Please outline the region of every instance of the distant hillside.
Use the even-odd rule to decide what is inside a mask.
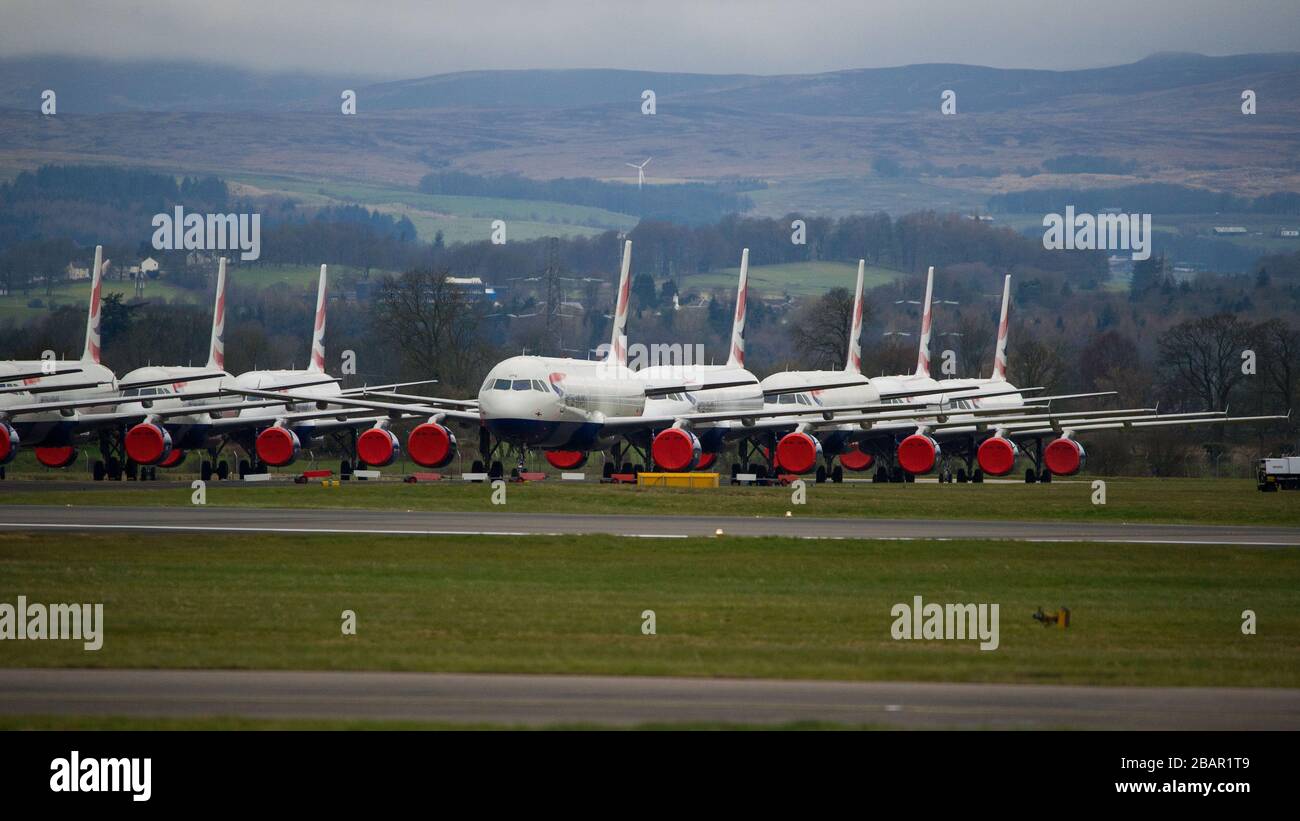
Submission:
[[[935,64],[778,76],[680,74],[597,69],[562,71],[480,71],[396,81],[254,72],[182,63],[117,63],[57,58],[0,60],[0,179],[49,163],[147,167],[163,173],[266,180],[309,195],[367,187],[367,207],[410,217],[420,232],[475,239],[498,216],[512,222],[513,237],[547,236],[550,223],[590,230],[624,226],[616,213],[575,213],[576,206],[524,206],[524,200],[420,193],[419,182],[432,173],[496,179],[514,175],[547,192],[552,181],[582,179],[632,192],[638,176],[627,164],[652,157],[643,194],[627,213],[696,221],[676,203],[661,209],[655,187],[754,179],[766,184],[735,199],[736,209],[761,217],[837,217],[883,210],[895,216],[925,210],[968,214],[1025,192],[1104,189],[1118,192],[1101,205],[1139,212],[1126,198],[1150,185],[1175,185],[1247,201],[1300,188],[1300,53],[1211,56],[1163,53],[1126,65],[1074,71],[1043,71]],[[59,115],[45,118],[37,111],[41,88],[59,91]],[[343,87],[357,90],[358,114],[345,117],[338,108]],[[1242,115],[1239,95],[1247,87],[1257,93],[1258,114]],[[941,92],[956,91],[956,116],[940,113]],[[640,113],[645,88],[657,93],[655,117]],[[1290,240],[1268,235],[1267,250],[1288,250]],[[705,209],[708,220],[733,207],[729,200]]]
[[[265,73],[209,64],[172,61],[135,61],[123,62],[59,56],[0,58],[0,108],[39,110],[42,90],[54,89],[60,113],[75,114],[134,111],[190,111],[213,112],[302,109],[329,96],[336,100],[343,89],[373,83],[373,78],[347,78],[301,73]]]
[[[602,69],[472,71],[387,82],[359,76],[258,72],[210,64],[151,61],[117,62],[69,57],[0,58],[0,107],[35,108],[43,88],[58,90],[60,109],[72,114],[123,111],[337,111],[341,89],[357,89],[362,108],[372,111],[424,109],[532,109],[585,108],[638,101],[643,89],[654,89],[659,100],[677,105],[824,116],[855,116],[933,109],[942,90],[956,90],[960,108],[974,113],[1040,105],[1045,99],[1082,95],[1137,95],[1271,74],[1300,74],[1300,53],[1253,54],[1218,57],[1166,52],[1126,65],[1071,71],[1003,69],[961,64],[922,64],[799,75],[714,75]]]

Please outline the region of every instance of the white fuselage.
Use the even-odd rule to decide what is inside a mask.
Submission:
[[[31,374],[51,365],[50,360],[12,360],[0,362],[0,387],[42,387],[68,385],[68,390],[43,391],[38,393],[18,392],[0,394],[0,419],[6,407],[75,401],[100,398],[111,399],[117,396],[116,377],[110,369],[98,363],[75,361],[58,361],[53,364],[60,367],[78,367],[80,371],[72,373],[60,373],[23,379],[6,379],[5,375]],[[24,444],[35,446],[49,439],[61,445],[78,432],[76,421],[77,412],[51,410],[19,415],[8,421],[20,432]],[[88,383],[102,383],[93,387],[72,387]]]
[[[490,370],[478,394],[480,415],[484,424],[493,435],[512,444],[540,448],[590,450],[603,441],[603,422],[608,417],[640,416],[645,407],[644,385],[631,370],[617,363],[541,356],[515,356],[500,362]]]

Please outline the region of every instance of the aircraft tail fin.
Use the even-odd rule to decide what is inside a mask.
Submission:
[[[930,348],[932,324],[932,296],[934,276],[934,267],[930,266],[928,270],[926,289],[922,311],[922,324],[918,352],[918,357],[915,375],[919,377],[930,377]]]
[[[1000,317],[992,376],[993,381],[1006,381],[1007,361],[1006,348],[1007,344],[1011,275],[1007,274],[1004,280]]]
[[[625,367],[627,363],[627,344],[625,331],[630,303],[630,260],[632,243],[628,239],[624,244],[613,322],[610,351],[605,360]]]
[[[326,326],[327,292],[327,265],[321,264],[320,271],[311,354],[311,360],[307,371],[324,373],[325,369],[325,357],[324,338]]]
[[[101,332],[102,306],[101,297],[103,273],[108,261],[102,259],[103,247],[96,245],[93,266],[91,272],[92,288],[88,310],[88,316],[84,349],[81,359],[84,362],[100,363],[101,349]]]
[[[749,248],[744,248],[742,254],[735,312],[731,337],[728,366],[744,368],[745,345],[744,335],[747,307],[747,293]]]
[[[845,371],[855,374],[861,374],[861,334],[863,322],[863,297],[865,260],[859,260],[854,300],[849,331],[847,359]]]
[[[208,369],[224,371],[224,345],[225,301],[227,269],[227,261],[225,257],[220,257],[219,262],[209,354],[207,365]]]

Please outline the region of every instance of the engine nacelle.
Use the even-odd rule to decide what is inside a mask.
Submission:
[[[933,470],[936,465],[941,454],[940,445],[931,437],[924,434],[914,434],[905,438],[899,445],[897,451],[897,456],[900,467],[909,473],[915,475],[927,474]]]
[[[157,466],[167,469],[176,467],[182,463],[186,457],[186,451],[178,449],[173,449],[164,459],[159,462]]]
[[[551,450],[543,452],[546,460],[553,468],[564,471],[573,470],[583,467],[587,463],[589,452],[577,450]]]
[[[273,467],[284,467],[294,462],[301,448],[299,437],[291,429],[280,427],[271,427],[262,431],[256,438],[255,447],[258,458],[267,465]]]
[[[415,427],[408,436],[407,451],[410,458],[420,466],[428,468],[440,468],[450,463],[457,453],[457,441],[451,430],[435,422],[426,422]]]
[[[839,456],[839,462],[846,469],[857,472],[868,470],[874,465],[874,456],[869,453],[863,452],[857,444],[853,444],[844,453]]]
[[[1086,458],[1086,452],[1081,444],[1071,439],[1059,438],[1046,445],[1043,452],[1043,463],[1046,469],[1053,474],[1063,476],[1070,476],[1076,474],[1084,465]]]
[[[986,475],[995,476],[1003,476],[1009,474],[1014,469],[1016,461],[1019,455],[1019,449],[1014,442],[1000,436],[994,436],[982,442],[977,451],[977,461],[981,469]]]
[[[396,436],[387,429],[375,427],[364,431],[358,438],[356,444],[356,455],[359,460],[369,466],[382,467],[389,465],[400,455],[401,450],[400,443]]]
[[[76,447],[69,445],[64,446],[37,446],[34,450],[38,462],[46,467],[59,469],[67,467],[75,462],[79,454]]]
[[[661,469],[670,472],[690,471],[698,464],[702,453],[700,441],[694,433],[680,428],[670,428],[661,432],[654,438],[651,448],[652,457],[656,466]]]
[[[804,432],[792,432],[782,437],[776,448],[776,463],[782,471],[795,474],[804,474],[814,469],[823,452],[821,442],[816,438]]]
[[[20,444],[20,437],[16,430],[8,423],[0,421],[0,465],[5,465],[12,461],[17,454]]]
[[[163,461],[172,452],[172,439],[165,427],[149,422],[134,425],[127,433],[124,440],[124,447],[128,456],[139,465],[155,465]]]
[[[695,467],[696,470],[706,470],[713,466],[718,457],[718,452],[707,451],[702,453]]]

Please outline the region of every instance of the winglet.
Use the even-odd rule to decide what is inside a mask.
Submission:
[[[624,244],[620,274],[609,353],[605,361],[616,363],[621,366],[627,366],[627,346],[625,328],[628,316],[630,299],[630,259],[632,243],[628,239]]]
[[[308,369],[311,372],[325,372],[325,358],[324,337],[326,325],[327,291],[327,265],[321,264],[312,342],[311,359]]]
[[[206,368],[224,371],[224,334],[226,279],[227,275],[227,261],[225,257],[220,257],[219,262],[211,335],[209,357]]]
[[[847,359],[845,371],[854,374],[861,374],[861,335],[863,320],[863,296],[865,260],[859,259],[854,302],[849,333]]]
[[[745,351],[744,333],[746,317],[746,313],[749,249],[745,248],[742,253],[736,304],[728,362],[728,366],[743,368]]]
[[[928,270],[925,296],[923,306],[922,323],[916,371],[915,375],[919,377],[930,377],[930,346],[932,322],[932,294],[934,275],[934,267],[930,266]]]
[[[992,381],[1006,381],[1007,359],[1006,349],[1008,334],[1008,320],[1011,278],[1009,274],[1005,276],[997,340],[993,370]]]
[[[81,360],[87,362],[100,363],[102,305],[101,300],[102,281],[104,268],[108,263],[102,259],[103,253],[102,246],[96,245],[93,267],[91,272],[92,288],[89,305],[85,344]]]

